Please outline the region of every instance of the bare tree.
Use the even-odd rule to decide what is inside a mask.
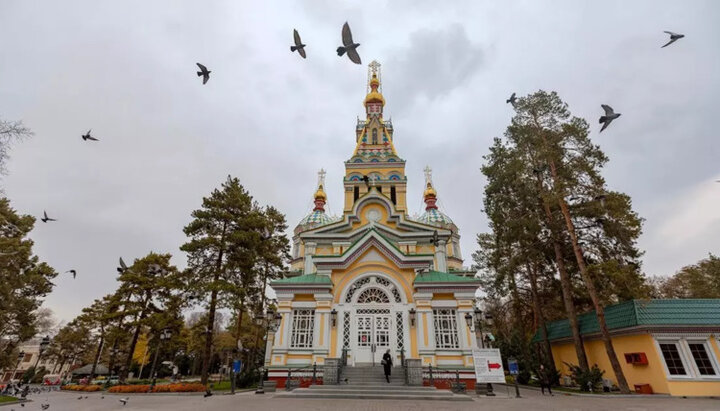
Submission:
[[[7,121],[0,118],[0,175],[5,175],[7,172],[5,165],[9,157],[9,148],[13,142],[32,136],[34,133],[28,128],[23,125],[22,121]]]

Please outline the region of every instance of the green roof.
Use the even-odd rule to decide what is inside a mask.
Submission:
[[[270,285],[294,285],[317,284],[332,285],[331,279],[327,275],[307,274],[273,281]]]
[[[423,283],[468,283],[478,281],[473,277],[465,277],[448,273],[435,271],[428,271],[430,272],[420,273],[415,277],[414,284]]]
[[[605,307],[605,318],[609,331],[638,326],[720,326],[720,299],[662,299],[642,300],[637,299]],[[547,323],[547,327],[549,340],[568,338],[572,336],[569,320],[565,319]],[[581,335],[595,334],[600,331],[595,311],[577,316]],[[538,330],[531,341],[535,342],[542,341],[542,331]]]

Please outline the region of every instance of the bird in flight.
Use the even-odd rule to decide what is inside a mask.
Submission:
[[[294,40],[294,44],[296,45],[290,47],[291,51],[292,52],[293,52],[297,51],[302,58],[306,58],[306,53],[304,49],[306,45],[302,43],[300,36],[297,30],[295,28],[293,31]]]
[[[196,63],[198,67],[202,70],[197,72],[198,77],[203,77],[203,84],[206,84],[209,79],[211,71],[208,70],[207,67],[200,63]]]
[[[117,271],[122,274],[128,270],[128,268],[122,258],[121,256],[119,259],[119,263],[120,267],[117,268]]]
[[[50,406],[51,405],[47,403],[45,404],[41,404],[41,409],[43,410],[47,410]]]
[[[76,270],[72,269],[68,271],[65,272],[67,273],[71,273],[73,278],[74,279],[75,279],[77,274]]]
[[[516,99],[516,94],[517,93],[513,92],[509,99],[506,100],[506,104],[508,103],[512,105],[514,107],[516,103],[517,97]]]
[[[129,397],[125,397],[127,398],[121,398],[120,397],[119,402],[121,402],[123,406],[126,405],[129,400]]]
[[[91,128],[86,134],[82,135],[82,139],[85,141],[89,140],[94,141],[100,141],[96,138],[91,136]]]
[[[46,223],[49,221],[57,221],[56,219],[50,218],[48,216],[45,210],[43,213],[43,218],[41,218],[41,222],[42,220],[45,224]]]
[[[338,56],[343,56],[346,52],[350,60],[356,64],[361,64],[361,59],[357,52],[357,48],[361,44],[353,42],[352,35],[350,28],[346,21],[342,29],[342,43],[344,44],[336,49]]]
[[[664,33],[669,34],[670,38],[669,42],[662,46],[660,47],[662,48],[666,47],[669,45],[682,38],[685,37],[683,34],[676,33],[669,31],[664,31]]]
[[[601,106],[605,112],[605,115],[600,117],[599,122],[600,124],[604,124],[600,131],[601,132],[609,126],[611,122],[622,115],[619,113],[615,113],[613,109],[609,105],[602,104]]]

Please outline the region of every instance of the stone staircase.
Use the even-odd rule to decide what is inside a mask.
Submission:
[[[392,369],[391,382],[387,383],[381,366],[374,367],[347,367],[343,369],[340,385],[313,385],[307,388],[299,388],[292,391],[279,394],[274,397],[288,398],[363,399],[412,400],[468,401],[473,401],[469,396],[455,394],[447,390],[439,390],[434,387],[410,386],[405,386],[403,369],[399,366]]]

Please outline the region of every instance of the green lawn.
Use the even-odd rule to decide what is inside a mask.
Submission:
[[[9,396],[0,395],[0,404],[2,403],[16,401],[17,399],[17,398]]]

